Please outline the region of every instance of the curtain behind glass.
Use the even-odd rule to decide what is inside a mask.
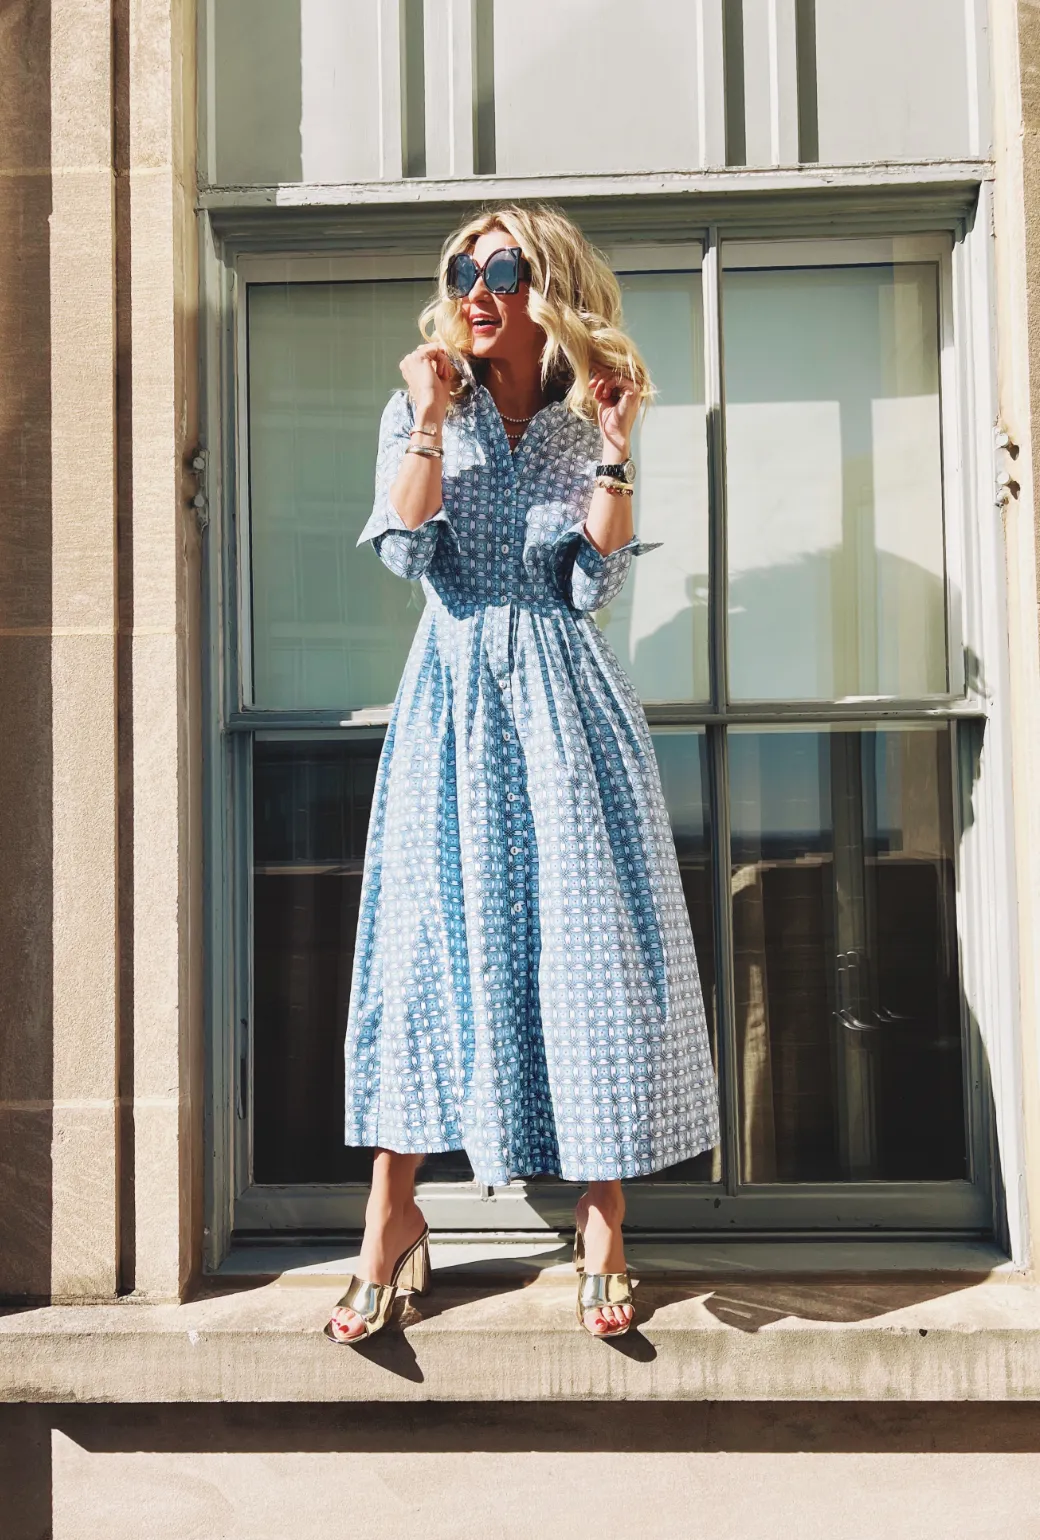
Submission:
[[[644,421],[641,415],[632,437],[632,454],[639,467],[633,511],[639,539],[663,542],[661,549],[635,562],[622,594],[600,615],[600,623],[644,702],[704,701],[708,696],[708,499],[701,282],[700,272],[628,274],[621,278],[625,324],[646,361],[659,392]]]
[[[252,285],[249,290],[250,489],[254,703],[267,709],[362,708],[392,702],[422,605],[421,590],[389,574],[368,552],[355,550],[356,540],[371,510],[378,423],[390,391],[402,386],[398,360],[420,342],[416,318],[431,289],[428,280]]]
[[[939,393],[938,268],[930,263],[891,266],[726,271],[723,288],[727,459],[730,691],[734,699],[827,699],[880,695],[916,697],[945,692],[947,686]]]

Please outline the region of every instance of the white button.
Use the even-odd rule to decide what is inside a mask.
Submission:
[[[502,543],[501,549],[503,554],[508,554],[510,549],[509,543]]]
[[[503,741],[508,742],[512,741],[512,735],[509,731],[504,731],[502,735]]]
[[[510,849],[510,854],[514,856],[519,856],[522,852],[521,847],[512,846]]]
[[[520,914],[523,910],[525,905],[521,902],[516,902],[513,906],[513,913]]]
[[[506,798],[507,802],[511,803],[516,800],[516,796],[513,792],[508,792]]]

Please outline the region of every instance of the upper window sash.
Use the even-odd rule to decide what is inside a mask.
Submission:
[[[720,242],[722,277],[741,270],[855,266],[930,262],[936,264],[939,298],[938,322],[943,516],[944,596],[948,680],[946,690],[928,693],[920,704],[929,709],[966,704],[964,667],[965,523],[961,469],[960,383],[953,322],[951,236],[943,233],[892,237],[744,240]],[[310,253],[242,254],[237,258],[237,401],[240,453],[238,484],[238,610],[239,710],[264,714],[265,708],[254,706],[252,585],[250,523],[250,428],[246,366],[248,358],[248,295],[254,285],[410,280],[433,283],[437,261],[435,252],[408,254],[375,252],[340,255]],[[700,270],[703,254],[700,241],[665,244],[616,243],[601,246],[622,281],[627,274]],[[738,717],[759,708],[797,714],[800,703],[814,710],[832,704],[838,712],[876,701],[899,705],[903,696],[866,692],[840,697],[737,699],[731,689],[715,709]],[[717,341],[724,321],[705,295],[705,352]],[[703,716],[707,703],[690,698],[673,704],[692,718]],[[384,708],[370,707],[344,715],[344,722],[378,717]],[[723,514],[716,495],[711,512],[714,541],[720,538]],[[665,703],[650,702],[653,709],[663,710]]]

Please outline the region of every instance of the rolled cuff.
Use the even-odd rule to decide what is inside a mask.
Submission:
[[[454,540],[455,532],[443,506],[414,529],[408,526],[388,499],[374,510],[357,541],[358,546],[371,541],[379,558],[389,570],[399,577],[413,581],[422,577],[430,566],[441,534],[441,526],[445,526]]]
[[[564,530],[556,542],[558,563],[557,570],[561,590],[575,609],[585,612],[594,611],[610,603],[622,589],[628,574],[632,558],[659,548],[662,542],[644,542],[635,538],[608,554],[601,553],[588,537],[583,520]]]

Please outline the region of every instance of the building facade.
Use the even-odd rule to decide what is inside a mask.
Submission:
[[[658,1402],[826,1405],[813,1447],[838,1449],[833,1402],[930,1403],[937,1449],[993,1450],[947,1403],[977,1403],[1014,1459],[1034,1448],[1015,1420],[1040,1394],[1040,1295],[1033,1294],[1040,1173],[1040,662],[1034,485],[1040,8],[1030,0],[661,0],[634,16],[619,0],[14,0],[0,13],[5,381],[0,487],[4,1027],[0,1045],[0,1293],[16,1307],[0,1323],[7,1435],[28,1533],[94,1533],[68,1493],[91,1491],[112,1535],[134,1515],[134,1477],[120,1467],[125,1510],[106,1510],[98,1452],[151,1453],[159,1485],[227,1430],[135,1445],[132,1406],[222,1402],[271,1404],[264,1430],[223,1449],[230,1464],[300,1435],[298,1402],[344,1401],[365,1410],[371,1456],[395,1460],[418,1423],[373,1402],[495,1402],[502,1449],[568,1450],[560,1406]],[[638,432],[637,529],[661,544],[599,620],[645,701],[665,784],[702,975],[724,1112],[718,1149],[628,1191],[634,1253],[658,1304],[644,1331],[650,1357],[589,1358],[573,1335],[517,1345],[493,1279],[535,1278],[534,1320],[565,1296],[554,1250],[575,1194],[554,1181],[481,1188],[460,1152],[428,1160],[420,1181],[454,1305],[396,1337],[386,1364],[315,1352],[314,1335],[363,1214],[367,1158],[343,1147],[341,1051],[369,803],[383,731],[422,597],[354,547],[370,505],[375,431],[448,232],[471,209],[504,199],[549,201],[569,211],[611,261],[659,395]],[[784,1279],[746,1341],[732,1311],[697,1316],[695,1279]],[[473,1426],[427,1410],[430,1449],[467,1451]],[[530,1411],[508,1418],[513,1401],[551,1405],[533,1447]],[[677,1459],[705,1452],[704,1427],[691,1421]],[[81,1399],[102,1403],[89,1427],[59,1409]],[[843,1315],[850,1288],[886,1302]],[[1010,1502],[1031,1466],[1001,1477]],[[691,1464],[667,1478],[679,1505]],[[635,1473],[616,1501],[645,1501]],[[788,1293],[809,1277],[814,1306]]]

